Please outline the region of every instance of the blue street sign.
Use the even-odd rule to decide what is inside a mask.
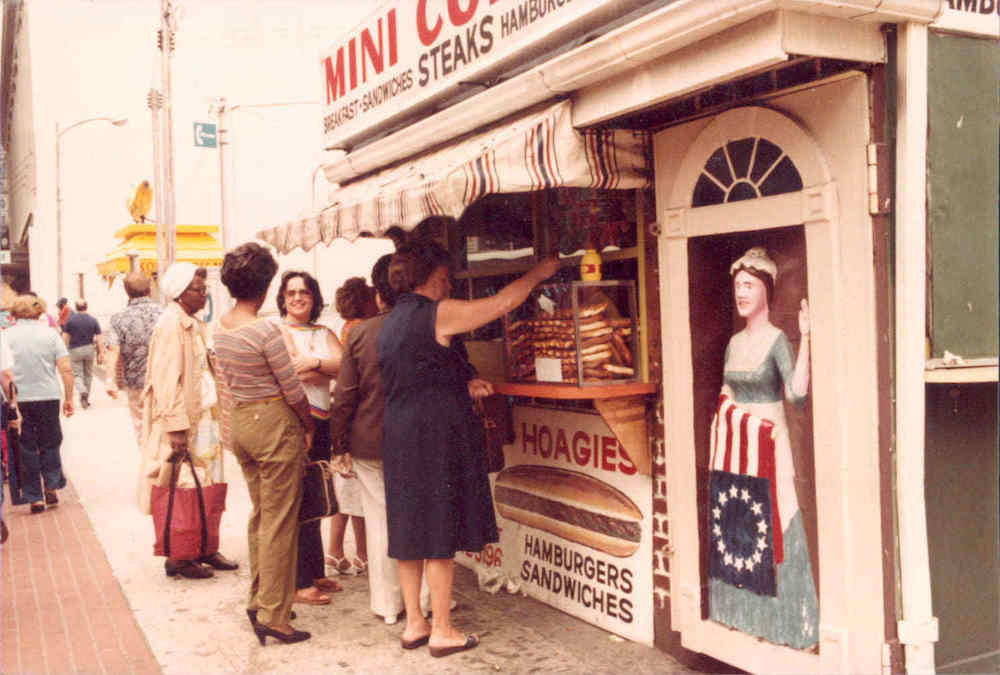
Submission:
[[[217,147],[217,136],[216,125],[212,123],[194,122],[194,143],[196,147],[206,147],[213,148]]]

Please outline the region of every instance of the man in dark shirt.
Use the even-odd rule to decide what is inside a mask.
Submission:
[[[63,328],[63,337],[69,349],[70,359],[74,376],[75,386],[79,392],[82,409],[90,406],[89,398],[95,360],[99,364],[103,363],[103,339],[100,326],[96,318],[87,313],[87,304],[85,300],[77,300],[76,311],[67,320]]]

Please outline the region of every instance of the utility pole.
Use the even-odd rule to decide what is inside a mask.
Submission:
[[[172,104],[171,61],[174,47],[174,28],[176,21],[173,11],[171,0],[161,0],[161,19],[158,40],[161,56],[161,84],[163,88],[163,157],[162,168],[164,181],[162,202],[164,210],[162,218],[165,231],[165,266],[169,267],[176,259],[176,221],[175,198]]]
[[[157,89],[150,89],[147,95],[147,104],[152,114],[152,133],[154,170],[153,175],[154,191],[154,200],[156,213],[157,271],[157,289],[165,269],[165,260],[164,201],[163,197],[164,185],[162,166],[162,151],[160,139],[161,132],[159,111],[163,106],[163,95]]]
[[[226,128],[227,101],[225,97],[220,97],[215,100],[214,106],[217,116],[217,132],[219,156],[220,195],[221,217],[221,243],[224,251],[229,251],[233,244],[233,235],[231,228],[229,203],[227,189],[227,176],[226,167],[227,161],[226,149],[229,144],[227,126]]]

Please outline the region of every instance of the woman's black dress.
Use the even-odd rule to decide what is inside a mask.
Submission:
[[[388,556],[402,560],[453,557],[457,551],[480,551],[488,543],[499,541],[489,483],[482,423],[474,411],[467,387],[470,372],[461,349],[443,347],[436,341],[434,329],[437,303],[420,294],[403,294],[385,321],[376,342],[385,398],[383,453],[388,526]]]

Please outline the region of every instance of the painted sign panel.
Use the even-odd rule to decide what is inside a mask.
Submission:
[[[995,38],[1000,38],[1000,0],[948,0],[940,19],[931,24],[932,28],[971,35],[980,35]]]
[[[505,446],[505,468],[491,477],[501,533],[499,545],[489,546],[478,554],[459,554],[457,561],[497,576],[497,569],[509,581],[510,587],[618,635],[650,645],[653,639],[652,542],[652,478],[642,474],[601,417],[595,413],[520,406],[513,408],[515,443]]]
[[[324,140],[327,148],[338,147],[346,140],[461,84],[478,86],[481,75],[518,53],[538,45],[557,30],[562,43],[585,31],[608,8],[623,14],[636,3],[607,0],[395,0],[384,5],[355,30],[320,55],[324,110]]]
[[[197,147],[206,147],[213,148],[217,147],[217,136],[216,125],[213,123],[195,122],[193,125],[194,145]]]

